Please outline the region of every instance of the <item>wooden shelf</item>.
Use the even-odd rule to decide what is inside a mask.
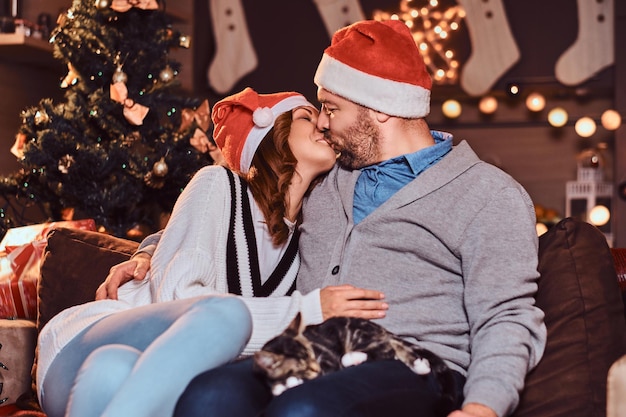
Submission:
[[[35,66],[54,67],[60,67],[60,62],[53,57],[53,46],[48,41],[26,36],[20,33],[11,33],[7,34],[0,34],[0,61],[6,61]]]

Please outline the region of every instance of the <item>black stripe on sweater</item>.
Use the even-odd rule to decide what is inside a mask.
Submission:
[[[231,194],[231,214],[227,244],[227,283],[229,293],[242,295],[240,267],[249,266],[253,293],[254,297],[266,297],[271,296],[285,278],[297,255],[298,249],[299,231],[296,229],[286,250],[278,264],[266,282],[262,285],[260,270],[257,244],[249,197],[247,191],[247,184],[226,168],[230,184]],[[237,250],[238,245],[246,245],[244,253],[248,254],[247,265],[241,265]],[[236,241],[236,230],[243,229],[244,241]],[[295,289],[295,278],[287,294],[291,295]],[[235,181],[239,181],[241,196],[236,195],[238,188]],[[237,201],[241,201],[241,213],[238,213]]]
[[[241,180],[242,185],[241,189],[243,226],[249,255],[251,280],[252,280],[253,296],[260,297],[262,292],[262,285],[261,278],[257,245],[249,198],[247,191],[247,184]]]
[[[239,273],[238,260],[235,239],[235,229],[236,207],[237,200],[236,195],[236,189],[234,175],[228,168],[226,170],[229,179],[231,194],[231,210],[229,231],[228,235],[226,256],[227,270],[227,278],[228,292],[237,295],[242,295]]]
[[[271,295],[277,288],[286,276],[296,257],[298,251],[299,231],[296,229],[293,233],[291,240],[279,263],[276,268],[265,283],[261,287],[260,292],[254,294],[262,297],[266,297]],[[287,294],[287,295],[291,295],[295,289],[295,278],[293,283]]]

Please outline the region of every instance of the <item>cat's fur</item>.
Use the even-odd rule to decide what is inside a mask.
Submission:
[[[426,377],[431,371],[440,385],[442,396],[440,409],[444,415],[453,410],[457,402],[454,377],[442,359],[433,353],[408,342],[369,320],[344,317],[331,318],[320,324],[304,327],[299,313],[287,329],[280,335],[267,342],[261,350],[255,354],[253,367],[255,371],[266,379],[274,395],[278,395],[287,389],[325,374],[366,361],[396,359],[401,361],[418,374]]]

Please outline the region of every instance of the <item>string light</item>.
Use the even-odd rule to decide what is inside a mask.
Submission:
[[[533,112],[538,112],[544,109],[546,103],[544,96],[536,92],[532,92],[534,93],[529,94],[526,100],[526,105],[529,110]]]
[[[496,111],[498,107],[498,103],[497,99],[493,96],[485,96],[480,100],[479,105],[479,110],[484,114],[492,114]]]
[[[507,94],[512,97],[514,97],[520,94],[521,90],[520,86],[518,84],[514,83],[509,83],[507,86]]]
[[[621,123],[621,117],[619,113],[615,110],[609,109],[604,112],[601,117],[601,123],[604,128],[608,130],[616,130],[620,127]]]
[[[609,209],[605,206],[601,205],[596,205],[590,210],[589,215],[589,220],[593,225],[598,226],[602,226],[606,224],[610,219],[610,213]]]
[[[466,14],[462,6],[456,5],[445,8],[439,4],[439,0],[422,1],[423,6],[414,5],[412,0],[400,0],[399,10],[392,13],[374,9],[373,19],[378,21],[395,20],[401,21],[410,29],[418,49],[422,55],[435,84],[453,84],[457,82],[460,64],[456,58],[456,53],[450,48],[446,48],[446,44],[453,33],[458,30]],[[593,117],[583,117],[577,121],[575,127],[576,133],[583,137],[591,137],[595,132],[597,127]],[[569,115],[562,107],[554,107],[548,114],[548,121],[552,127],[563,127],[568,123]],[[621,116],[615,110],[607,110],[602,115],[601,122],[603,127],[608,130],[615,130],[621,126]],[[526,100],[526,107],[533,112],[540,112],[546,107],[546,100],[544,96],[538,93],[530,93]],[[458,118],[462,111],[461,104],[456,100],[448,100],[441,105],[444,116],[448,118]],[[484,114],[494,114],[498,107],[498,100],[490,95],[482,98],[479,103],[479,110]],[[509,82],[506,87],[505,93],[512,98],[517,98],[523,92],[520,84],[516,82]]]
[[[568,119],[568,114],[563,108],[559,107],[554,107],[556,108],[551,109],[548,115],[548,122],[554,127],[562,127],[567,123]]]
[[[452,6],[442,11],[437,9],[439,5],[438,0],[430,0],[424,7],[411,7],[412,0],[401,0],[399,13],[390,13],[378,10],[374,10],[373,17],[376,21],[397,20],[404,22],[411,31],[416,44],[423,57],[427,67],[436,84],[452,84],[458,79],[459,62],[455,58],[455,52],[451,49],[445,47],[445,42],[449,40],[451,33],[459,30],[461,21],[465,16],[465,10],[460,6]]]
[[[462,111],[461,104],[456,100],[449,99],[445,101],[442,105],[442,111],[445,116],[452,119],[459,117]]]
[[[588,117],[582,117],[578,119],[575,125],[575,130],[578,135],[585,138],[592,136],[596,130],[596,123],[592,118]]]

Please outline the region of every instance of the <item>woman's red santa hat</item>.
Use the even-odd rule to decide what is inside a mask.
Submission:
[[[287,92],[271,94],[259,94],[251,88],[247,88],[242,91],[219,101],[213,107],[211,116],[214,126],[213,137],[217,145],[221,150],[224,158],[229,167],[244,174],[248,172],[254,155],[261,141],[274,125],[277,117],[281,114],[301,106],[315,107],[300,94],[295,92]]]
[[[402,22],[394,20],[381,22],[372,20],[358,22],[337,31],[332,38],[331,45],[325,50],[314,78],[316,85],[328,91],[358,104],[389,115],[407,118],[422,118],[429,114],[430,106],[430,91],[433,83],[427,71],[424,61],[408,27]]]

